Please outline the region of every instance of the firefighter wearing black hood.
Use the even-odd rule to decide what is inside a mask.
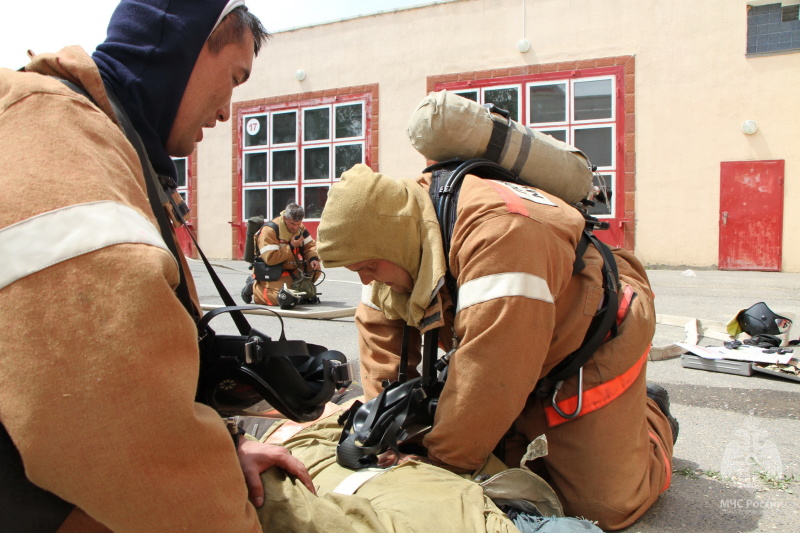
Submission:
[[[211,408],[194,402],[199,362],[196,323],[174,292],[182,276],[187,280],[186,300],[198,301],[183,255],[173,256],[157,226],[139,156],[120,128],[111,100],[118,99],[145,147],[149,163],[167,182],[176,175],[170,156],[189,156],[206,128],[229,119],[232,89],[248,80],[255,55],[266,39],[266,31],[240,0],[122,0],[110,20],[107,39],[90,57],[79,46],[33,57],[22,73],[0,68],[0,188],[0,231],[6,256],[0,277],[0,420],[5,430],[0,449],[18,465],[19,480],[9,480],[11,459],[0,467],[0,528],[4,531],[261,531],[255,505],[263,498],[259,472],[277,464],[314,489],[304,467],[283,449],[243,440],[237,451],[223,420]],[[55,78],[74,83],[88,98]],[[56,284],[45,301],[40,290]],[[27,484],[29,493],[12,484]]]

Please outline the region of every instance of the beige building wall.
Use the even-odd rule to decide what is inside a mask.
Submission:
[[[747,0],[456,0],[449,2],[352,19],[274,34],[256,61],[251,80],[233,93],[236,101],[370,84],[379,84],[378,110],[373,119],[379,121],[378,170],[393,177],[414,177],[426,162],[411,146],[405,133],[409,115],[426,93],[427,76],[515,67],[618,56],[634,56],[635,134],[635,170],[635,252],[648,266],[714,268],[718,260],[720,161],[785,159],[783,271],[800,272],[800,247],[796,237],[800,214],[793,206],[800,193],[800,105],[800,52],[758,57],[746,57]],[[210,131],[198,148],[198,202],[200,243],[209,256],[230,257],[231,249],[232,172],[236,158],[236,140],[229,122]],[[741,133],[741,122],[755,119],[760,127],[752,137]],[[528,52],[519,53],[516,42],[526,37],[532,45]],[[268,29],[270,13],[257,13]],[[299,69],[307,74],[302,82],[294,77]]]

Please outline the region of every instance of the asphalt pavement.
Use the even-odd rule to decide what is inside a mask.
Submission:
[[[625,532],[659,533],[682,532],[800,532],[800,511],[798,506],[800,485],[800,382],[764,375],[741,376],[681,367],[681,357],[648,362],[648,380],[664,385],[670,393],[673,413],[681,424],[675,451],[671,486],[648,512]],[[653,346],[664,346],[685,340],[684,318],[724,323],[741,310],[763,300],[776,313],[794,313],[800,318],[800,274],[693,270],[648,270],[659,320]],[[319,286],[321,304],[297,307],[292,314],[330,312],[339,318],[323,319],[284,316],[285,333],[288,339],[301,339],[341,351],[351,360],[357,360],[357,339],[351,311],[360,299],[361,287],[355,274],[339,267],[325,271],[326,278]],[[216,271],[237,302],[242,302],[239,293],[249,272],[244,261],[212,260]],[[189,262],[204,307],[223,304],[201,261]],[[247,315],[252,325],[270,336],[279,336],[281,323],[275,316]],[[211,324],[219,333],[237,333],[231,320],[220,315]],[[699,344],[722,345],[722,340],[706,338]],[[800,320],[790,338],[800,338]]]

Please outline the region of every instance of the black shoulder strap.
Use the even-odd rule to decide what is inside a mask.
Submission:
[[[272,221],[265,221],[262,226],[262,230],[266,226],[273,230],[275,233],[276,237],[279,237],[279,228],[277,224]],[[264,262],[256,248],[256,244],[254,241],[253,245],[255,250],[254,257],[254,262]],[[254,240],[257,239],[258,233],[252,237]]]
[[[591,322],[580,347],[555,366],[537,386],[537,390],[548,391],[553,384],[565,380],[578,372],[606,339],[609,333],[616,335],[616,316],[619,304],[618,297],[619,276],[616,262],[610,249],[588,230],[584,230],[581,242],[587,244],[577,247],[582,255],[576,257],[576,266],[580,261],[580,268],[576,272],[582,270],[583,266],[582,254],[590,243],[599,251],[603,259],[601,270],[603,276],[604,296],[603,308],[597,313]]]
[[[278,238],[280,234],[278,225],[275,222],[271,221],[265,221],[263,225],[268,227],[272,229],[275,233]]]
[[[126,136],[136,150],[144,172],[149,201],[153,212],[159,224],[159,228],[162,236],[176,260],[180,271],[180,282],[176,292],[184,306],[197,322],[200,318],[189,293],[186,277],[173,235],[171,223],[164,212],[163,205],[168,202],[174,205],[171,199],[166,195],[148,158],[144,145],[115,95],[107,87],[107,93],[115,113]],[[191,230],[186,226],[187,232],[193,241],[216,288],[226,306],[237,306],[204,254]],[[251,327],[241,310],[236,310],[229,313],[241,335],[249,335]],[[180,212],[175,211],[177,216],[181,216]]]
[[[452,235],[457,215],[456,211],[460,187],[460,181],[454,190],[446,187],[455,169],[443,164],[436,168],[430,167],[426,171],[432,171],[432,181],[429,190],[429,195],[436,210],[441,232],[445,258],[447,269],[445,273],[445,283],[450,293],[454,305],[457,305],[458,297],[458,290],[456,280],[452,275],[449,266],[450,239]]]

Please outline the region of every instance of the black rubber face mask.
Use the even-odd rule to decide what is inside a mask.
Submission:
[[[790,327],[792,323],[788,318],[776,314],[763,302],[759,302],[747,309],[741,311],[737,316],[737,320],[742,330],[750,336],[763,335],[779,335],[785,333]]]

